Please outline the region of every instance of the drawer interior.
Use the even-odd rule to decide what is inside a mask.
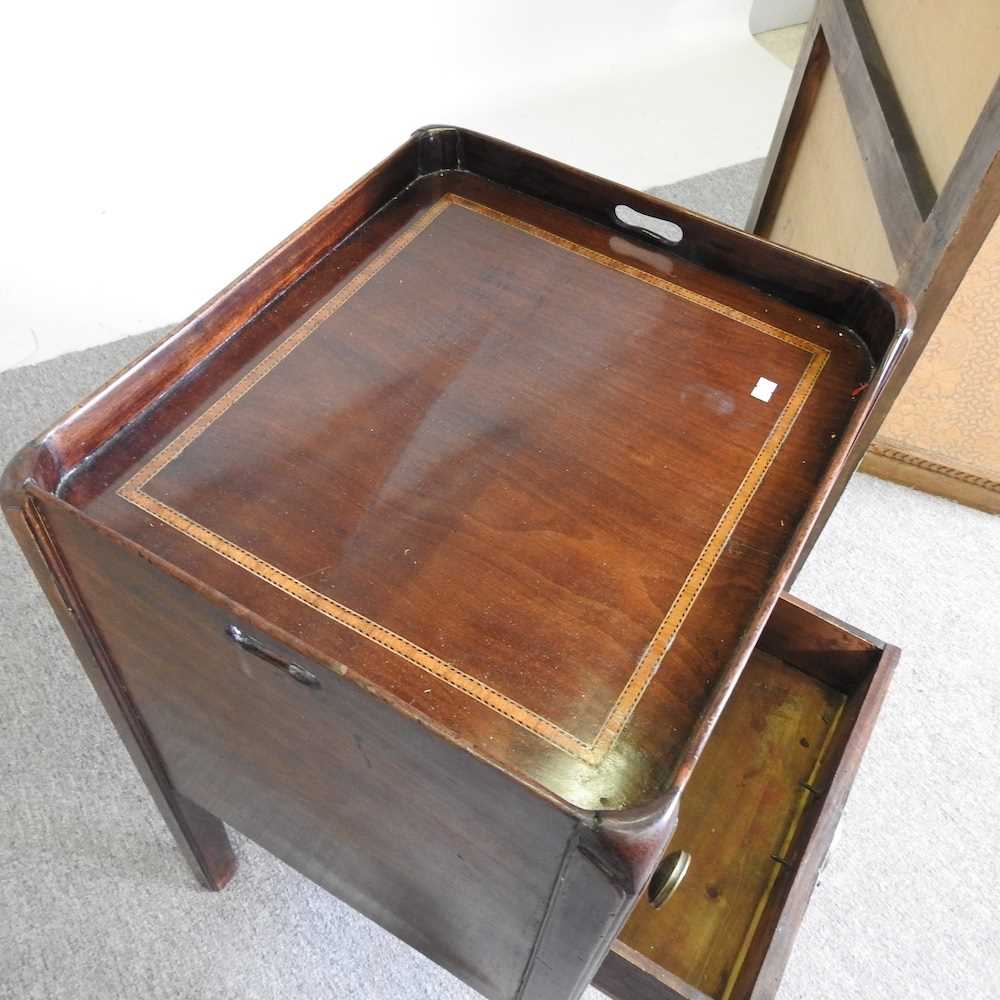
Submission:
[[[690,869],[673,896],[657,910],[646,898],[640,902],[620,937],[623,943],[711,997],[727,998],[798,830],[847,700],[844,693],[760,650],[754,654],[684,793],[678,828],[671,846],[691,853]]]
[[[687,874],[672,896],[657,909],[644,895],[631,915],[595,984],[616,996],[730,1000],[755,996],[762,970],[779,977],[796,927],[822,863],[860,754],[853,751],[866,736],[868,724],[858,729],[882,694],[872,686],[885,651],[879,644],[785,598],[752,657],[683,793],[678,826],[669,851],[684,850],[692,855]]]

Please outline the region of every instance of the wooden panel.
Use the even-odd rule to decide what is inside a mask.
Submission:
[[[1000,479],[995,456],[1000,452],[992,342],[991,278],[964,287],[964,300],[950,304],[1000,211],[1000,170],[997,163],[1000,129],[1000,6],[990,0],[962,0],[954,4],[913,0],[822,0],[811,28],[819,33],[813,52],[800,60],[800,69],[822,58],[828,42],[848,99],[845,109],[806,74],[801,77],[802,93],[790,93],[785,108],[808,105],[810,118],[786,133],[779,125],[765,178],[757,194],[758,230],[862,272],[895,282],[916,301],[917,317],[911,349],[875,407],[876,418],[855,449],[859,459],[902,389],[897,406],[864,462],[865,470],[991,511],[1000,510]],[[824,137],[851,127],[861,145],[868,183],[864,183],[856,161],[837,161]],[[902,176],[906,175],[925,221],[914,228]],[[797,165],[808,159],[820,145],[823,161],[811,174]],[[865,243],[849,245],[842,235],[843,228],[865,233]],[[790,205],[789,173],[806,179]],[[928,353],[906,390],[902,386],[925,347]],[[873,199],[880,206],[881,226],[870,211]],[[888,245],[900,267],[889,264]]]
[[[783,196],[788,175],[793,165],[805,126],[812,111],[817,91],[830,56],[821,30],[818,10],[807,26],[791,79],[747,220],[747,231],[762,234],[768,231],[773,221],[773,214]]]
[[[888,241],[897,264],[905,262],[917,232],[934,203],[935,193],[907,119],[897,97],[871,26],[858,0],[827,0],[823,22],[824,33],[861,156]]]
[[[758,642],[758,648],[784,661],[843,693],[849,693],[865,682],[877,665],[883,644],[789,594],[785,594],[775,607]]]
[[[4,513],[12,530],[98,696],[181,852],[196,878],[209,890],[220,890],[226,885],[236,870],[236,860],[223,824],[219,820],[180,794],[169,781],[164,764],[141,717],[84,604],[63,556],[55,544],[42,516],[39,502],[24,496],[16,507],[10,494],[2,496]]]
[[[364,236],[369,243],[332,254],[245,334],[274,338],[242,363],[179,393],[154,416],[185,423],[178,432],[148,420],[141,437],[117,442],[79,480],[101,483],[88,512],[318,647],[500,762],[586,810],[641,805],[664,787],[720,673],[746,638],[746,625],[855,409],[851,394],[871,378],[862,345],[830,324],[678,260],[659,258],[606,229],[467,175],[438,175],[414,184]],[[767,403],[750,395],[761,375],[779,384]]]
[[[898,271],[876,205],[839,84],[832,66],[826,65],[822,71],[811,113],[805,123],[792,164],[788,171],[783,194],[761,234],[778,242],[891,283],[896,279]]]
[[[186,326],[17,455],[2,477],[3,506],[20,529],[35,504],[50,515],[54,541],[32,557],[96,684],[111,677],[109,708],[198,873],[216,886],[232,871],[222,817],[491,997],[576,997],[670,839],[678,800],[794,564],[812,534],[910,330],[909,305],[891,289],[483,136],[445,127],[427,129],[193,317]],[[683,230],[669,248],[615,221],[620,204],[668,217]],[[258,645],[233,645],[230,624]]]
[[[617,1000],[714,1000],[658,964],[619,940],[612,947],[594,979],[594,985],[603,992]]]
[[[658,910],[642,899],[619,937],[622,942],[708,995],[721,998],[727,996],[785,858],[810,792],[803,786],[813,782],[845,700],[843,695],[767,654],[755,653],[693,776],[681,804],[680,821],[670,849],[686,849],[693,855],[690,870],[674,896]]]
[[[779,875],[780,890],[774,892],[769,905],[762,916],[733,993],[734,998],[746,996],[751,1000],[769,1000],[775,996],[810,898],[827,859],[852,786],[899,660],[900,649],[886,643],[871,674],[864,678],[848,697],[815,784],[818,793],[808,804],[802,822],[803,832],[809,831],[792,849],[790,856],[792,864]]]
[[[831,845],[834,833],[900,652],[787,595],[777,605],[773,622],[762,636],[762,644],[805,663],[808,673],[757,648],[693,775],[681,805],[681,819],[670,849],[686,848],[694,854],[689,873],[674,896],[657,911],[641,900],[595,979],[595,985],[619,1000],[763,1000],[774,996],[811,893]],[[816,670],[822,646],[829,645],[830,665]],[[830,675],[848,692],[836,690],[817,678]]]
[[[267,637],[267,646],[315,671],[318,687],[305,687],[263,659],[241,651],[225,632],[235,617],[87,525],[69,508],[52,504],[44,515],[56,542],[72,564],[76,585],[163,761],[170,787],[225,821],[485,994],[509,1000],[516,994],[577,822],[490,765],[444,740],[341,677]],[[586,908],[577,924],[583,949],[592,944],[608,918],[601,913],[597,929],[586,925],[593,910]],[[254,624],[235,619],[245,632],[254,633]],[[580,974],[578,961],[569,970],[571,983]]]
[[[865,7],[893,83],[935,187],[941,191],[1000,73],[1000,4],[993,0],[865,0]]]
[[[627,898],[622,885],[604,869],[590,850],[592,833],[580,828],[578,838],[571,845],[554,890],[549,909],[531,966],[521,985],[517,1000],[551,1000],[564,997],[574,1000],[587,988],[628,914],[634,891]]]

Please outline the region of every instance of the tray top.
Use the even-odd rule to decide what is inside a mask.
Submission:
[[[733,654],[809,501],[871,368],[868,353],[851,334],[753,290],[593,223],[469,175],[452,172],[419,180],[254,321],[217,358],[154,409],[138,431],[111,447],[66,498],[400,698],[477,749],[584,808],[617,808],[647,800],[668,778],[714,683]]]

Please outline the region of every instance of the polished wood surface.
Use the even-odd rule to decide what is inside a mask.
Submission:
[[[913,312],[893,290],[495,140],[456,128],[424,129],[149,352],[24,449],[5,470],[0,495],[6,515],[189,862],[204,883],[218,888],[234,870],[224,819],[496,1000],[575,1000],[603,960],[672,837],[680,798],[793,568],[814,535],[847,459],[907,340]],[[767,908],[742,969],[775,971],[786,945]],[[682,238],[669,247],[615,220],[619,204],[678,224]],[[809,613],[791,610],[776,646],[809,634]],[[869,705],[853,694],[844,713]]]
[[[113,452],[87,470],[73,489],[117,472],[83,509],[315,645],[490,755],[584,809],[621,808],[646,802],[663,789],[719,672],[727,665],[855,407],[852,393],[871,378],[869,355],[851,334],[742,288],[719,301],[714,283],[692,266],[636,256],[628,240],[482,182],[456,175],[419,184],[383,223],[379,241],[348,270],[332,255],[265,320],[277,337],[192,407],[179,395],[185,423],[119,470]],[[767,404],[750,395],[759,376],[778,384]]]
[[[56,545],[41,508],[48,501],[25,495],[18,507],[5,509],[9,524],[100,700],[112,721],[135,766],[190,868],[200,883],[209,890],[223,889],[236,871],[236,859],[223,824],[218,818],[179,792],[168,777],[164,761],[99,632],[81,597],[67,563],[67,554]]]
[[[171,791],[249,835],[267,849],[457,975],[487,997],[514,997],[529,960],[557,875],[574,858],[578,821],[498,770],[411,720],[340,675],[267,635],[266,648],[313,673],[319,683],[307,686],[232,641],[230,627],[261,637],[260,620],[206,601],[196,588],[138,557],[126,540],[95,530],[69,506],[50,504],[45,514],[53,539],[73,563],[76,589],[118,671],[120,689],[128,691],[163,762]],[[575,924],[579,941],[591,942],[621,905],[625,893],[603,877]]]

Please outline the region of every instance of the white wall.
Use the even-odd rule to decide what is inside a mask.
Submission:
[[[0,369],[179,321],[423,123],[465,124],[641,188],[764,155],[788,81],[788,71],[753,42],[746,26],[752,0],[632,0],[615,5],[579,0],[517,0],[483,3],[453,0],[355,5],[171,0],[164,4],[96,2],[18,4],[5,10],[0,80],[4,101],[0,189]]]
[[[816,0],[754,0],[749,16],[749,28],[752,34],[756,34],[809,22],[816,7]]]

